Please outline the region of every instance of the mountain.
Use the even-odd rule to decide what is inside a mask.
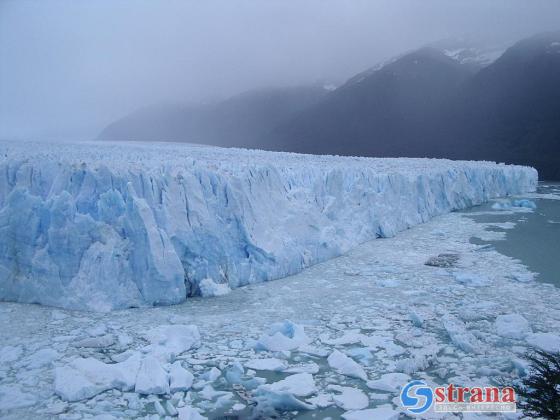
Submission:
[[[257,147],[264,136],[282,121],[288,119],[321,100],[329,90],[318,86],[298,87],[261,89],[243,93],[217,104],[196,106],[180,104],[156,105],[141,109],[112,123],[103,130],[98,137],[99,140],[174,141],[209,144],[221,146]]]
[[[486,42],[465,38],[451,38],[434,42],[428,46],[439,50],[449,57],[460,63],[471,67],[475,71],[479,70],[495,62],[503,53],[507,47],[499,44],[490,45]]]
[[[519,42],[510,48],[496,61],[476,74],[468,83],[463,86],[453,104],[448,110],[450,114],[449,123],[453,127],[455,156],[492,159],[517,163],[529,164],[538,168],[542,179],[560,179],[560,32],[539,35]]]
[[[331,93],[321,102],[281,125],[274,132],[272,138],[276,146],[286,150],[309,153],[323,153],[347,155],[410,156],[423,155],[438,146],[430,140],[443,105],[450,101],[453,94],[473,75],[472,68],[448,57],[441,51],[431,48],[424,48],[403,56],[375,71],[367,71],[350,79],[347,83]]]
[[[539,171],[541,179],[560,179],[560,32],[551,32],[524,39],[504,51],[502,47],[489,48],[466,41],[442,41],[403,55],[356,75],[335,90],[316,87],[301,87],[247,92],[217,104],[196,107],[181,105],[150,107],[130,115],[108,126],[99,137],[106,140],[167,140],[307,153],[368,156],[431,157],[492,160],[535,166]]]
[[[324,100],[278,126],[271,134],[270,148],[301,152],[372,156],[421,156],[495,160],[534,166],[539,170],[541,179],[560,179],[560,31],[539,35],[520,41],[505,51],[498,59],[487,62],[462,59],[463,55],[450,53],[449,49],[426,48],[404,55],[379,68],[367,71],[352,78],[347,83],[326,96]]]

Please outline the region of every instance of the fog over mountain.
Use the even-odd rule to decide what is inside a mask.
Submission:
[[[319,154],[370,156],[442,157],[460,159],[496,160],[534,166],[539,170],[541,179],[560,179],[560,32],[549,32],[522,40],[503,51],[474,47],[464,43],[442,42],[407,53],[358,74],[339,87],[331,91],[315,86],[286,89],[266,89],[248,92],[212,106],[187,107],[179,105],[147,108],[111,123],[98,137],[103,140],[150,140],[196,142],[221,146],[231,146]]]
[[[109,124],[137,110],[151,106],[160,107],[166,104],[216,104],[243,92],[267,88],[309,86],[320,84],[341,85],[352,76],[400,54],[443,40],[456,39],[474,39],[479,46],[511,44],[517,40],[542,31],[557,29],[560,3],[555,0],[454,0],[417,0],[347,0],[265,1],[255,0],[169,1],[127,0],[72,1],[68,0],[2,0],[0,4],[0,138],[70,139],[93,139]]]
[[[524,39],[507,49],[495,62],[477,69],[472,60],[464,61],[455,55],[449,58],[447,50],[425,48],[405,55],[379,69],[358,75],[328,96],[324,101],[280,125],[269,138],[275,149],[312,153],[377,156],[419,156],[494,160],[535,166],[539,171],[542,179],[560,179],[560,58],[560,32],[550,32]]]

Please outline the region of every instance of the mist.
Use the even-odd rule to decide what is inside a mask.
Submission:
[[[269,86],[291,86],[318,83],[338,85],[353,75],[395,55],[441,39],[466,37],[490,44],[507,44],[525,36],[559,27],[560,3],[554,0],[448,1],[364,1],[360,0],[256,1],[247,0],[181,1],[42,1],[2,0],[0,4],[0,138],[31,139],[92,139],[110,122],[136,109],[155,103],[195,103],[216,101],[246,90]]]

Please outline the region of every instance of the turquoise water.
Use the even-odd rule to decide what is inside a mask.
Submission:
[[[476,207],[465,212],[467,214],[490,210],[491,214],[468,216],[478,222],[512,222],[517,223],[513,229],[491,228],[493,230],[506,232],[506,240],[484,241],[472,237],[471,242],[479,244],[492,244],[497,251],[503,254],[521,260],[532,271],[538,273],[537,280],[542,282],[551,283],[560,288],[560,199],[530,198],[537,205],[537,209],[529,213],[511,213],[492,210],[492,203]],[[540,183],[537,192],[541,194],[553,194],[560,198],[560,184]]]

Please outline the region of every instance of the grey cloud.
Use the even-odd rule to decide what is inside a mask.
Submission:
[[[252,88],[313,83],[319,81],[341,82],[354,74],[396,54],[443,38],[475,36],[489,42],[510,42],[532,33],[559,28],[560,2],[540,0],[389,0],[385,1],[335,0],[219,0],[197,1],[99,0],[93,1],[57,0],[0,0],[0,137],[66,138],[91,139],[109,122],[135,109],[152,103],[213,101]]]

